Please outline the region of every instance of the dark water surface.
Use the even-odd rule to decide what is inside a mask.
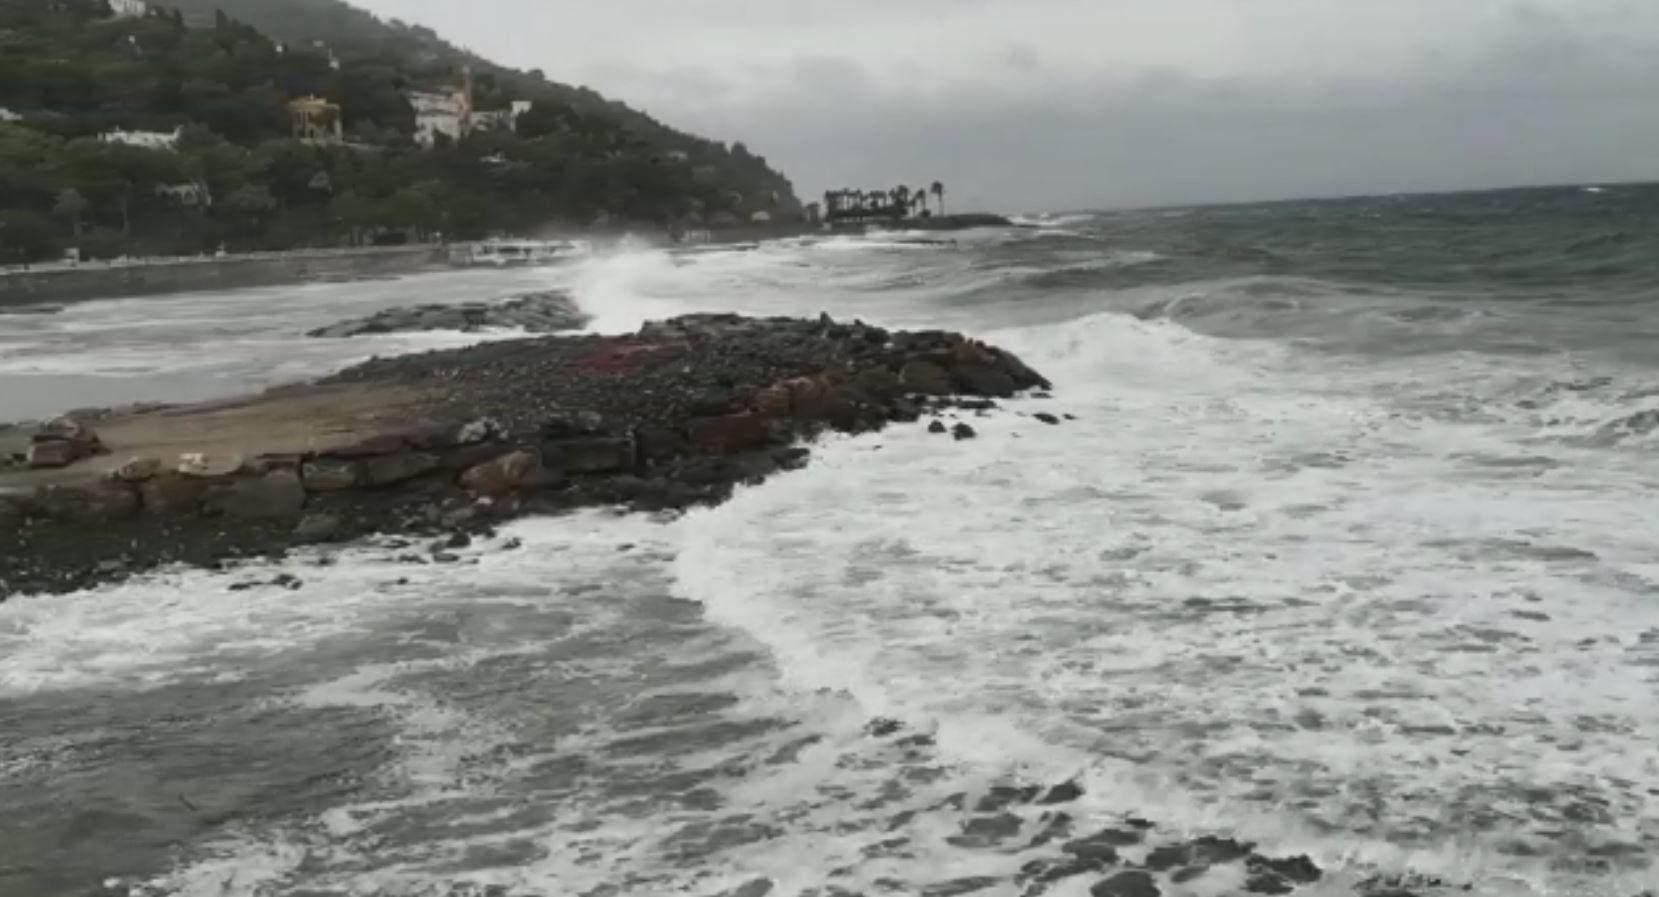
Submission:
[[[0,604],[0,895],[403,895],[910,894],[982,877],[983,894],[1023,894],[1012,878],[1039,850],[976,830],[972,798],[1001,783],[1078,780],[1086,795],[1069,810],[1082,827],[1144,815],[1166,833],[1238,835],[1317,860],[1336,894],[1377,873],[1441,876],[1452,893],[1631,895],[1659,884],[1651,863],[1659,844],[1659,461],[1659,188],[1617,186],[1046,217],[1022,232],[801,241],[678,257],[624,248],[553,272],[463,274],[286,291],[92,304],[0,318],[0,418],[48,413],[48,386],[83,404],[166,397],[178,376],[225,394],[416,344],[316,347],[299,333],[385,305],[570,288],[606,331],[692,309],[859,317],[888,325],[964,328],[1015,350],[1058,383],[1057,393],[973,422],[982,438],[953,444],[911,427],[819,446],[812,465],[680,521],[598,514],[523,522],[449,566],[398,562],[410,549],[372,545],[285,563],[302,587],[228,588],[274,571],[178,572],[87,594]],[[1164,893],[1230,894],[1239,883],[1201,877]],[[866,734],[876,716],[928,738]],[[1012,809],[1026,834],[1044,824],[1036,807]],[[1078,418],[1051,428],[1026,416],[1039,409]],[[1087,894],[1088,876],[1049,893]]]

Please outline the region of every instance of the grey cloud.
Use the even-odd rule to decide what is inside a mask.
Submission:
[[[1344,0],[950,0],[708,0],[691,5],[631,0],[553,10],[521,0],[474,0],[472,6],[545,11],[548,39],[535,44],[536,29],[475,25],[501,17],[457,16],[437,0],[366,0],[444,29],[446,15],[470,45],[625,98],[665,120],[724,140],[742,140],[783,168],[808,195],[833,186],[948,181],[954,206],[1071,208],[1640,178],[1659,172],[1659,4],[1601,0],[1393,0],[1386,4]]]

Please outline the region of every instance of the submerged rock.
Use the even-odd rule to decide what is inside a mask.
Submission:
[[[364,318],[351,320],[310,331],[307,336],[321,338],[342,338],[375,334],[447,330],[470,332],[493,329],[520,329],[532,333],[549,333],[579,330],[591,320],[568,295],[557,292],[536,292],[498,303],[477,302],[452,305],[431,304],[389,309]]]

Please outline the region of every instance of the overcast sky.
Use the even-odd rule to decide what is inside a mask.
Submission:
[[[952,207],[1024,211],[1605,180],[1659,179],[1659,0],[752,0],[354,0],[378,13],[424,24],[494,60],[593,87],[670,123],[717,139],[742,140],[783,170],[808,199],[833,186],[875,187],[945,180]]]

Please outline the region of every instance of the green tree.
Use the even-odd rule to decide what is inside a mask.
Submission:
[[[61,252],[58,230],[46,216],[24,209],[0,209],[0,263],[9,264],[31,263],[57,257]]]
[[[78,236],[82,230],[82,217],[90,204],[82,193],[73,187],[62,189],[58,194],[54,203],[53,214],[68,220],[71,225],[71,233]]]

